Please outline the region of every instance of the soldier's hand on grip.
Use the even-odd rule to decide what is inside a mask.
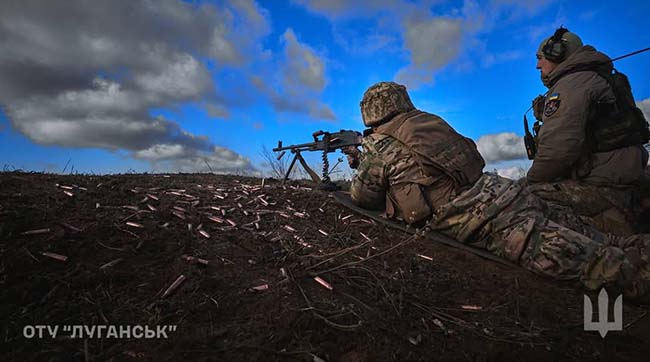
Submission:
[[[348,162],[350,168],[355,169],[359,166],[359,156],[361,152],[355,147],[353,146],[349,146],[351,147],[346,147],[341,149],[341,151],[345,154],[346,154]]]

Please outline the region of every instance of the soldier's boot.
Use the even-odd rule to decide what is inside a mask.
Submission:
[[[529,238],[529,243],[526,250],[519,261],[521,265],[538,274],[557,279],[578,280],[588,289],[595,290],[604,287],[613,293],[622,293],[625,297],[644,303],[650,302],[650,235],[636,235],[626,238],[616,237],[604,234],[596,235],[599,240],[595,240],[551,221],[542,222],[538,221]]]
[[[616,243],[619,245],[607,245],[596,251],[586,265],[582,281],[585,286],[590,289],[596,289],[603,286],[612,291],[621,293],[626,297],[641,303],[650,303],[650,235],[634,235]]]

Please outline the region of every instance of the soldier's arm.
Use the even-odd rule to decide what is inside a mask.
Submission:
[[[589,91],[580,85],[580,73],[576,73],[561,80],[550,92],[544,109],[543,122],[538,138],[538,152],[527,175],[528,182],[549,182],[569,176],[570,171],[580,156],[585,140],[585,127],[588,115],[589,101]],[[557,97],[554,101],[553,96]]]
[[[357,172],[352,181],[350,192],[353,202],[363,208],[371,210],[384,210],[385,206],[387,185],[385,169],[386,167],[385,162],[376,151],[373,144],[374,139],[364,139],[363,146],[363,152],[358,155],[359,163],[357,168]]]

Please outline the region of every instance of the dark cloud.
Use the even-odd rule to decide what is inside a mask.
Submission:
[[[149,117],[149,109],[172,106],[188,101],[206,105],[208,113],[224,117],[228,114],[222,98],[216,93],[211,74],[201,59],[211,59],[217,69],[230,66],[240,67],[252,61],[252,54],[264,53],[257,40],[270,31],[266,15],[252,0],[237,0],[221,6],[169,0],[157,1],[135,1],[123,0],[87,1],[79,0],[42,2],[25,0],[0,2],[0,105],[15,129],[37,143],[74,147],[92,147],[129,150],[134,157],[158,163],[167,161],[183,168],[199,164],[204,159],[210,159],[215,166],[245,168],[250,166],[247,159],[212,144],[207,138],[186,132],[172,120]]]

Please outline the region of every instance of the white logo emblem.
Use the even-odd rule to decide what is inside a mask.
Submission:
[[[603,287],[598,296],[598,320],[594,322],[592,319],[593,313],[593,307],[590,298],[586,295],[584,295],[584,331],[598,331],[603,339],[609,331],[621,331],[623,328],[622,313],[622,305],[623,299],[621,294],[616,299],[614,305],[613,312],[614,322],[608,322],[608,313],[609,297],[605,289]]]

